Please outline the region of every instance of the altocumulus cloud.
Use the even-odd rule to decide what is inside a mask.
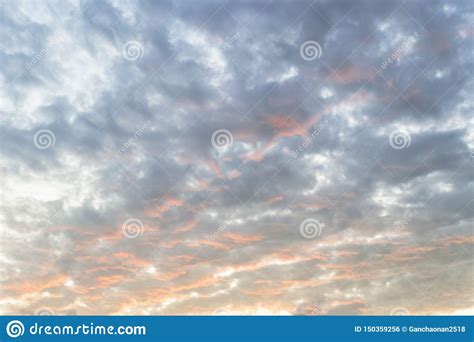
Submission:
[[[279,1],[50,1],[3,1],[0,19],[1,50],[0,153],[2,204],[0,214],[0,312],[4,314],[32,314],[45,311],[62,314],[386,314],[400,308],[412,314],[472,313],[473,150],[472,5],[467,1],[409,1]]]

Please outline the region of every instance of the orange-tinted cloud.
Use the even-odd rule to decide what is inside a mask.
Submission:
[[[188,232],[196,227],[197,223],[198,222],[194,219],[192,219],[184,223],[177,228],[177,232]]]
[[[185,204],[183,200],[178,198],[172,197],[167,197],[155,204],[151,204],[146,208],[145,213],[148,217],[159,218],[165,213],[169,211],[173,208],[176,207],[180,207],[184,205]]]

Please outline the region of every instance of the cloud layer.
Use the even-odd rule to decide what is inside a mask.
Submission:
[[[1,50],[0,153],[2,206],[0,213],[0,311],[4,314],[29,314],[51,312],[58,314],[334,314],[435,314],[472,313],[474,183],[473,78],[473,8],[469,2],[415,1],[281,1],[107,1],[3,1],[0,20]]]

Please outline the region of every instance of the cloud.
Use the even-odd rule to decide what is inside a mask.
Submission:
[[[29,314],[46,307],[58,314],[387,314],[395,307],[405,307],[414,315],[463,312],[471,307],[469,278],[472,274],[473,166],[471,25],[468,1],[446,3],[349,1],[277,3],[203,1],[197,4],[174,1],[117,2],[113,1],[35,2],[25,0],[6,4],[0,18],[2,37],[0,84],[4,90],[0,106],[0,162],[2,178],[0,277],[0,311],[5,314]],[[300,56],[300,46],[307,41],[317,41],[322,53],[311,61]],[[300,225],[306,218],[318,222],[319,234],[311,238],[300,233]],[[232,143],[217,149],[211,138],[217,130],[225,130]],[[123,225],[133,219],[140,234],[125,234]],[[49,132],[50,144],[40,146],[37,132]],[[457,278],[443,273],[442,269],[455,269]]]

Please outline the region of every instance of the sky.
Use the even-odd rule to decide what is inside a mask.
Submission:
[[[0,16],[0,194],[0,314],[33,315],[406,315],[473,314],[474,118],[473,114],[473,40],[474,4],[470,1],[324,1],[124,1],[12,1],[2,0]]]

